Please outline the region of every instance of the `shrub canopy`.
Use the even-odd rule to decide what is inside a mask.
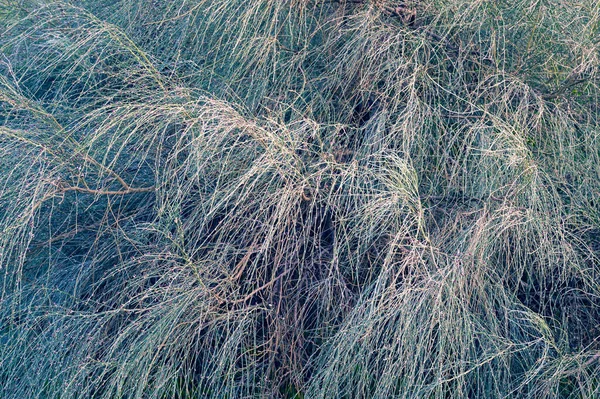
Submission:
[[[600,3],[596,0],[487,1],[483,0],[71,0],[0,0],[0,396],[4,398],[543,398],[589,398],[600,397],[600,127],[599,123]]]

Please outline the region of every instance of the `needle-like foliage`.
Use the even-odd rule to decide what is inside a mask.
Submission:
[[[0,0],[0,398],[130,398],[600,398],[600,5],[599,1],[371,0]]]

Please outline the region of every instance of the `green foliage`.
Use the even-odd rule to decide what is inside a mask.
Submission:
[[[96,0],[92,1],[0,0],[0,398],[41,398],[591,398],[600,397],[600,127],[599,123],[600,5],[599,1],[365,0]]]

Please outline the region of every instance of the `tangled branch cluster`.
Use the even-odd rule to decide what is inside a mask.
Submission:
[[[600,130],[599,126],[600,6],[599,1],[373,0],[70,0],[0,0],[0,398],[550,398],[591,398],[600,397]]]

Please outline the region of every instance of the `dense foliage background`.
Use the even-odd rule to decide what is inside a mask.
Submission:
[[[600,31],[599,0],[404,0],[92,0],[86,1],[0,0],[0,398],[600,398]]]

